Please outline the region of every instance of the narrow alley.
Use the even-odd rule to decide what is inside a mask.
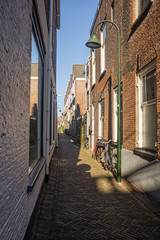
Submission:
[[[117,183],[110,173],[107,173],[97,161],[92,159],[91,155],[88,151],[81,148],[73,142],[71,138],[64,134],[59,134],[59,147],[55,152],[51,162],[49,184],[45,183],[41,194],[38,207],[30,235],[27,239],[33,240],[52,239],[86,239],[138,239],[159,239],[160,235],[160,209],[158,205],[150,199],[143,193],[130,184],[123,180],[121,184]]]

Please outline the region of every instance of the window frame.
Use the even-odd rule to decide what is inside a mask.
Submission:
[[[114,121],[113,120],[114,125],[113,123],[114,127],[113,138],[114,142],[117,142],[118,126],[118,87],[117,87],[113,89],[114,93],[113,92],[114,108],[114,112],[113,110],[114,115],[113,119]],[[122,84],[120,85],[121,91],[121,145],[123,142],[123,91]]]
[[[96,82],[96,50],[92,49],[91,52],[92,56],[91,60],[92,58],[92,87]]]
[[[153,104],[157,104],[157,95],[156,98],[149,101],[143,101],[143,77],[147,75],[149,73],[155,70],[156,73],[156,63],[154,60],[152,63],[148,65],[137,74],[137,87],[138,85],[137,92],[137,103],[138,121],[138,126],[137,143],[138,147],[142,148],[144,147],[143,138],[143,123],[144,125],[143,118],[143,109],[145,106],[149,106]]]
[[[140,7],[142,4],[143,6],[143,2],[144,0],[136,0],[136,19],[140,17],[143,13],[149,6],[153,1],[154,0],[148,0],[148,2],[144,8],[142,6],[140,10]],[[141,3],[139,2],[141,1]]]
[[[105,109],[104,99],[100,102],[99,103],[99,119],[98,123],[99,127],[98,130],[99,128],[98,137],[104,138],[104,123]],[[103,109],[104,109],[103,113],[103,117],[102,114],[102,106],[103,104]]]
[[[45,162],[44,151],[43,141],[44,137],[43,128],[44,130],[44,121],[43,117],[44,113],[44,74],[45,58],[45,55],[46,53],[42,36],[38,19],[38,16],[36,12],[36,7],[33,1],[32,10],[32,33],[34,37],[36,44],[37,50],[38,48],[39,55],[41,59],[43,67],[42,70],[42,74],[41,93],[41,111],[40,115],[41,121],[41,126],[39,129],[39,130],[41,133],[41,143],[40,145],[41,151],[39,159],[37,159],[33,165],[29,166],[28,170],[29,178],[29,183],[27,187],[27,193],[32,192],[34,186],[38,177]]]
[[[104,23],[100,32],[101,38],[100,36],[101,40],[101,73],[102,75],[104,71],[105,71],[107,67],[107,61],[106,57],[107,59],[106,52],[106,22],[105,25]],[[105,34],[104,33],[105,30]],[[105,35],[105,39],[104,38]]]
[[[114,0],[113,1],[111,5],[111,21],[114,22],[115,14],[114,1]]]

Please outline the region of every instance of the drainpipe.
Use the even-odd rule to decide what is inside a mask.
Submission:
[[[49,50],[48,55],[49,53],[49,58],[48,75],[48,81],[47,104],[47,128],[46,145],[46,158],[47,156],[46,163],[46,172],[45,174],[46,182],[48,182],[49,170],[49,138],[50,122],[50,89],[51,73],[52,56],[52,32],[53,24],[52,26],[53,12],[53,0],[50,0],[50,5],[49,22]]]
[[[57,103],[57,95],[56,93],[55,104],[55,110],[56,108],[55,115],[55,137],[56,135],[55,140],[55,147],[58,148],[58,137],[57,124],[57,115],[58,117],[57,110],[58,112]]]
[[[44,108],[43,115],[43,156],[45,159],[46,155],[46,150],[45,145],[46,141],[45,143],[46,139],[45,140],[46,132],[46,113],[45,115],[46,109],[46,85],[44,81],[43,90],[43,110]],[[47,63],[46,59],[46,55],[45,54],[44,63],[44,74],[45,74],[44,78],[46,81],[47,77],[47,75],[46,72],[47,74],[46,64],[47,66],[46,61]]]

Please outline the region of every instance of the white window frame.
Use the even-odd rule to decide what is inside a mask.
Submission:
[[[93,86],[96,82],[96,61],[95,54],[95,50],[92,49],[91,51],[92,57],[92,84]]]
[[[114,8],[114,0],[113,1],[111,5],[111,21],[114,22],[115,9]]]
[[[102,114],[101,110],[102,112],[102,104],[104,104],[104,100],[103,99],[100,103],[99,101],[99,107],[98,120],[98,137],[102,138],[105,136],[102,136],[102,117],[101,112]]]
[[[92,151],[94,148],[94,121],[95,109],[93,103],[92,105]]]
[[[104,24],[103,28],[100,32],[101,46],[101,75],[106,69],[106,39],[104,39],[104,33],[103,35],[104,29],[106,32],[106,24]],[[106,33],[105,31],[105,35],[106,37]]]
[[[156,65],[155,61],[152,63],[143,70],[137,75],[137,96],[138,100],[137,98],[138,115],[138,130],[137,143],[138,147],[143,147],[143,113],[142,100],[143,96],[142,91],[143,93],[143,76],[148,74],[150,72],[154,70],[155,68],[156,70]],[[155,102],[154,100],[153,103],[150,104],[156,103]]]
[[[114,142],[117,142],[117,138],[118,128],[117,124],[118,120],[118,109],[117,98],[118,94],[118,90],[117,86],[114,90],[114,131],[113,138]]]

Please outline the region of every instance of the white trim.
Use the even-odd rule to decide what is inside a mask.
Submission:
[[[92,103],[92,151],[94,148],[94,109],[95,111],[94,106]]]
[[[95,62],[95,58],[94,51],[93,49],[91,53],[92,55],[92,87],[96,82],[96,73]]]
[[[114,141],[117,142],[117,130],[118,132],[117,126],[118,117],[117,113],[118,115],[117,110],[118,112],[117,106],[117,102],[118,88],[115,88],[114,91],[114,135],[113,133],[114,137]]]
[[[143,133],[144,135],[143,128],[143,107],[146,105],[155,104],[155,100],[150,102],[151,103],[143,103],[142,105],[143,91],[143,76],[152,71],[155,69],[156,69],[156,61],[154,61],[141,70],[137,76],[137,80],[138,84],[137,83],[138,89],[137,99],[138,115],[138,143],[137,141],[138,147],[143,147]]]
[[[31,76],[31,79],[38,79],[38,76],[35,77]]]
[[[98,137],[101,137],[101,102],[99,102],[98,107],[98,111],[99,109],[98,114]]]

